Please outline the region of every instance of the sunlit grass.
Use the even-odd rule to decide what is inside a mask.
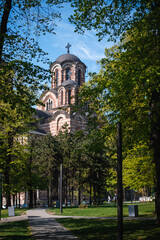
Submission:
[[[31,233],[28,223],[28,221],[17,221],[19,222],[14,222],[0,223],[0,240],[33,240],[33,236],[32,238]]]
[[[113,204],[106,204],[108,205],[96,206],[88,206],[88,208],[70,207],[65,207],[64,206],[62,215],[67,216],[82,216],[105,217],[116,217],[117,215],[117,205]],[[144,217],[155,217],[156,215],[154,214],[155,208],[155,203],[153,202],[149,203],[141,203],[135,204],[139,206],[138,207],[139,216]],[[60,215],[60,209],[56,208],[51,208],[46,211],[51,214]],[[128,204],[124,204],[123,209],[123,216],[125,217],[129,216],[128,213]]]
[[[15,216],[25,215],[26,214],[26,210],[29,210],[24,208],[18,209],[20,208],[15,208]],[[8,209],[1,209],[1,218],[5,218],[10,216],[8,214]]]

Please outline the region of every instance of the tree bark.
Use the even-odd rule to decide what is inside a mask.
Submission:
[[[90,182],[90,199],[89,200],[91,206],[92,200],[92,186]]]
[[[47,201],[48,207],[50,207],[49,194],[49,185],[47,188]]]
[[[12,151],[13,144],[13,140],[12,133],[9,132],[8,135],[8,149],[9,153],[8,155],[6,151],[6,162],[4,170],[4,182],[6,185],[6,207],[9,208],[7,207],[11,206],[11,196],[10,181],[10,164],[12,160],[11,149]]]
[[[29,186],[29,192],[28,190],[29,194],[29,207],[32,208],[33,208],[33,193],[32,186]]]
[[[152,94],[152,97],[150,105],[151,115],[151,145],[153,149],[153,160],[155,164],[156,176],[156,197],[157,195],[156,204],[157,220],[157,224],[160,224],[160,124],[159,126],[160,120],[160,92],[159,92],[155,90]]]
[[[2,61],[2,53],[4,44],[5,36],[5,35],[7,31],[7,25],[9,16],[12,6],[12,0],[6,0],[4,5],[4,9],[1,22],[0,29],[0,64]]]
[[[32,208],[33,208],[33,190],[32,186],[33,188],[32,183],[32,151],[33,143],[31,139],[31,153],[29,161],[29,170],[28,168],[29,174],[28,188],[29,196],[29,207]]]
[[[78,205],[82,204],[81,203],[81,189],[79,185],[78,192]]]
[[[71,202],[73,206],[74,200],[74,187],[72,185],[72,193]]]
[[[21,204],[20,197],[20,191],[19,193],[19,209]]]

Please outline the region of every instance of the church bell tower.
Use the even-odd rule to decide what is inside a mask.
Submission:
[[[68,111],[70,104],[75,104],[77,94],[80,86],[81,86],[85,83],[85,79],[86,65],[76,56],[70,53],[70,49],[71,45],[68,43],[66,47],[67,49],[67,53],[59,56],[50,66],[51,76],[51,86],[50,90],[44,91],[41,96],[40,99],[45,106],[37,106],[37,114],[43,115],[43,123],[39,127],[48,133],[49,131],[53,135],[57,134],[62,128],[66,123],[71,132],[81,128],[81,129],[85,128],[86,120],[85,116],[77,112],[76,113],[72,113]]]

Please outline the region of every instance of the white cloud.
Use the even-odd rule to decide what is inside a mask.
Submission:
[[[67,18],[70,14],[70,8],[65,8],[63,10],[62,18],[64,15],[64,17],[61,22],[58,22],[55,31],[56,31],[56,35],[51,35],[49,34],[45,36],[41,39],[41,44],[43,49],[49,53],[49,57],[53,62],[59,56],[67,52],[65,47],[69,42],[72,46],[69,52],[77,56],[85,63],[88,68],[88,71],[94,72],[98,72],[100,68],[100,66],[96,64],[96,62],[105,56],[104,53],[106,47],[109,47],[114,44],[108,43],[106,39],[104,39],[100,42],[98,42],[98,39],[94,30],[88,31],[85,32],[84,35],[78,34],[74,32],[74,26],[70,24]]]
[[[104,53],[99,51],[98,48],[94,48],[94,43],[93,43],[89,45],[89,47],[85,45],[87,44],[80,44],[82,43],[76,45],[76,51],[78,56],[83,59],[86,60],[96,61],[99,60],[104,57]]]

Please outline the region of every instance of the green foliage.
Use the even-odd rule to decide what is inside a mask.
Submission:
[[[78,206],[74,207],[68,206],[70,207],[64,207],[63,210],[63,215],[66,216],[75,216],[94,217],[117,217],[117,206],[116,204],[108,203],[108,204],[96,206],[94,205],[89,205],[88,208],[79,208]],[[155,213],[154,215],[153,213],[155,209],[155,205],[154,202],[149,202],[151,203],[137,203],[138,207],[139,216],[151,217],[155,217]],[[52,214],[59,215],[60,215],[60,210],[57,208],[51,208],[46,211]],[[128,204],[127,204],[123,204],[123,215],[124,217],[128,217]],[[129,205],[133,205],[131,204],[129,204]]]
[[[20,208],[15,208],[15,216],[19,216],[27,214],[26,213],[26,209],[23,208],[19,209]],[[1,209],[1,218],[5,218],[9,217],[8,213],[8,209]]]
[[[0,169],[3,175],[3,182],[4,192],[7,198],[7,205],[10,205],[10,195],[12,190],[12,192],[26,188],[26,184],[28,165],[28,152],[24,150],[25,147],[18,143],[20,136],[25,135],[29,130],[35,121],[32,116],[34,112],[33,107],[39,103],[38,98],[38,94],[39,90],[46,89],[44,85],[50,76],[49,71],[37,66],[38,62],[49,63],[49,61],[46,57],[47,54],[39,47],[37,40],[41,34],[54,33],[56,19],[60,19],[60,15],[58,11],[59,6],[66,0],[62,1],[57,0],[53,1],[30,1],[26,0],[22,1],[5,0],[0,6],[0,140],[1,144],[0,151]],[[16,184],[16,178],[20,180]]]
[[[80,195],[80,191],[84,191],[87,195],[91,194],[95,201],[99,199],[104,196],[105,189],[106,169],[108,166],[108,159],[106,155],[106,149],[104,143],[104,136],[97,127],[97,130],[92,126],[91,128],[91,122],[88,130],[84,131],[80,130],[71,133],[65,128],[63,132],[61,131],[57,137],[59,139],[59,143],[61,147],[63,163],[63,168],[64,188],[67,188],[68,185],[70,189],[78,190]],[[93,193],[90,193],[91,189],[93,189]]]
[[[49,180],[53,180],[55,185],[57,184],[58,178],[58,171],[59,167],[62,157],[61,150],[58,142],[55,136],[52,136],[48,134],[46,136],[40,137],[31,137],[30,141],[31,147],[32,153],[31,151],[32,163],[31,169],[32,173],[32,185],[34,189],[39,189],[46,190],[49,185]]]
[[[137,144],[133,149],[127,151],[126,156],[126,157],[123,161],[123,175],[124,187],[126,187],[130,186],[131,189],[139,190],[141,188],[150,188],[154,186],[155,180],[155,165],[152,160],[152,156],[151,151],[149,151],[147,146],[141,142],[142,143]]]
[[[15,240],[22,239],[33,240],[33,237],[31,236],[31,232],[29,228],[29,225],[28,221],[17,221],[15,222],[1,223],[1,239],[4,240],[6,239],[11,240],[14,238]]]
[[[70,22],[76,26],[76,31],[81,32],[79,33],[84,33],[85,29],[89,30],[93,29],[96,30],[96,34],[100,41],[104,37],[108,35],[110,40],[114,40],[119,37],[123,34],[129,29],[136,26],[139,21],[143,19],[147,16],[148,17],[148,21],[153,28],[159,23],[159,11],[160,5],[158,0],[146,1],[145,0],[125,1],[120,0],[120,1],[115,0],[113,1],[107,1],[103,0],[95,1],[86,0],[82,1],[78,0],[78,1],[70,1],[73,8],[74,6],[74,14],[70,18]]]
[[[95,28],[100,38],[107,34],[109,29],[109,34],[116,36],[122,33],[121,40],[124,39],[119,44],[105,50],[105,57],[100,61],[101,69],[98,74],[92,74],[89,82],[81,88],[80,98],[83,103],[88,101],[92,109],[96,112],[100,119],[106,117],[106,122],[103,128],[106,134],[106,146],[108,146],[108,153],[112,160],[112,167],[110,172],[115,171],[116,161],[111,157],[115,156],[116,134],[115,128],[117,122],[121,121],[123,128],[123,153],[125,172],[125,185],[129,185],[135,189],[139,188],[143,185],[150,186],[154,184],[155,180],[153,177],[156,168],[158,178],[159,166],[159,154],[157,151],[159,144],[159,119],[160,113],[159,109],[160,103],[159,99],[160,85],[159,77],[160,73],[159,54],[159,31],[160,27],[158,19],[159,13],[159,3],[155,1],[148,2],[139,0],[139,4],[128,1],[125,3],[121,1],[113,1],[113,5],[108,2],[102,1],[98,2],[98,4],[93,1],[89,7],[89,1],[85,1],[86,7],[79,1],[74,5],[77,7],[72,21],[77,21],[77,26],[79,23],[79,28]],[[115,178],[111,179],[107,178],[107,185],[114,183]],[[113,21],[108,22],[111,25],[107,25],[107,19],[114,15]],[[105,21],[103,21],[103,10],[106,15]],[[113,144],[109,143],[109,139],[113,139]],[[154,149],[154,154],[151,153],[150,148]],[[126,15],[125,24],[123,17]],[[141,168],[135,166],[141,164]],[[99,17],[100,23],[96,22]],[[155,167],[153,163],[153,158],[156,165]],[[116,20],[118,25],[116,30]],[[93,18],[94,13],[96,13],[95,17]],[[85,17],[88,19],[84,22]],[[152,177],[149,179],[150,173]],[[135,184],[133,182],[134,178]]]

